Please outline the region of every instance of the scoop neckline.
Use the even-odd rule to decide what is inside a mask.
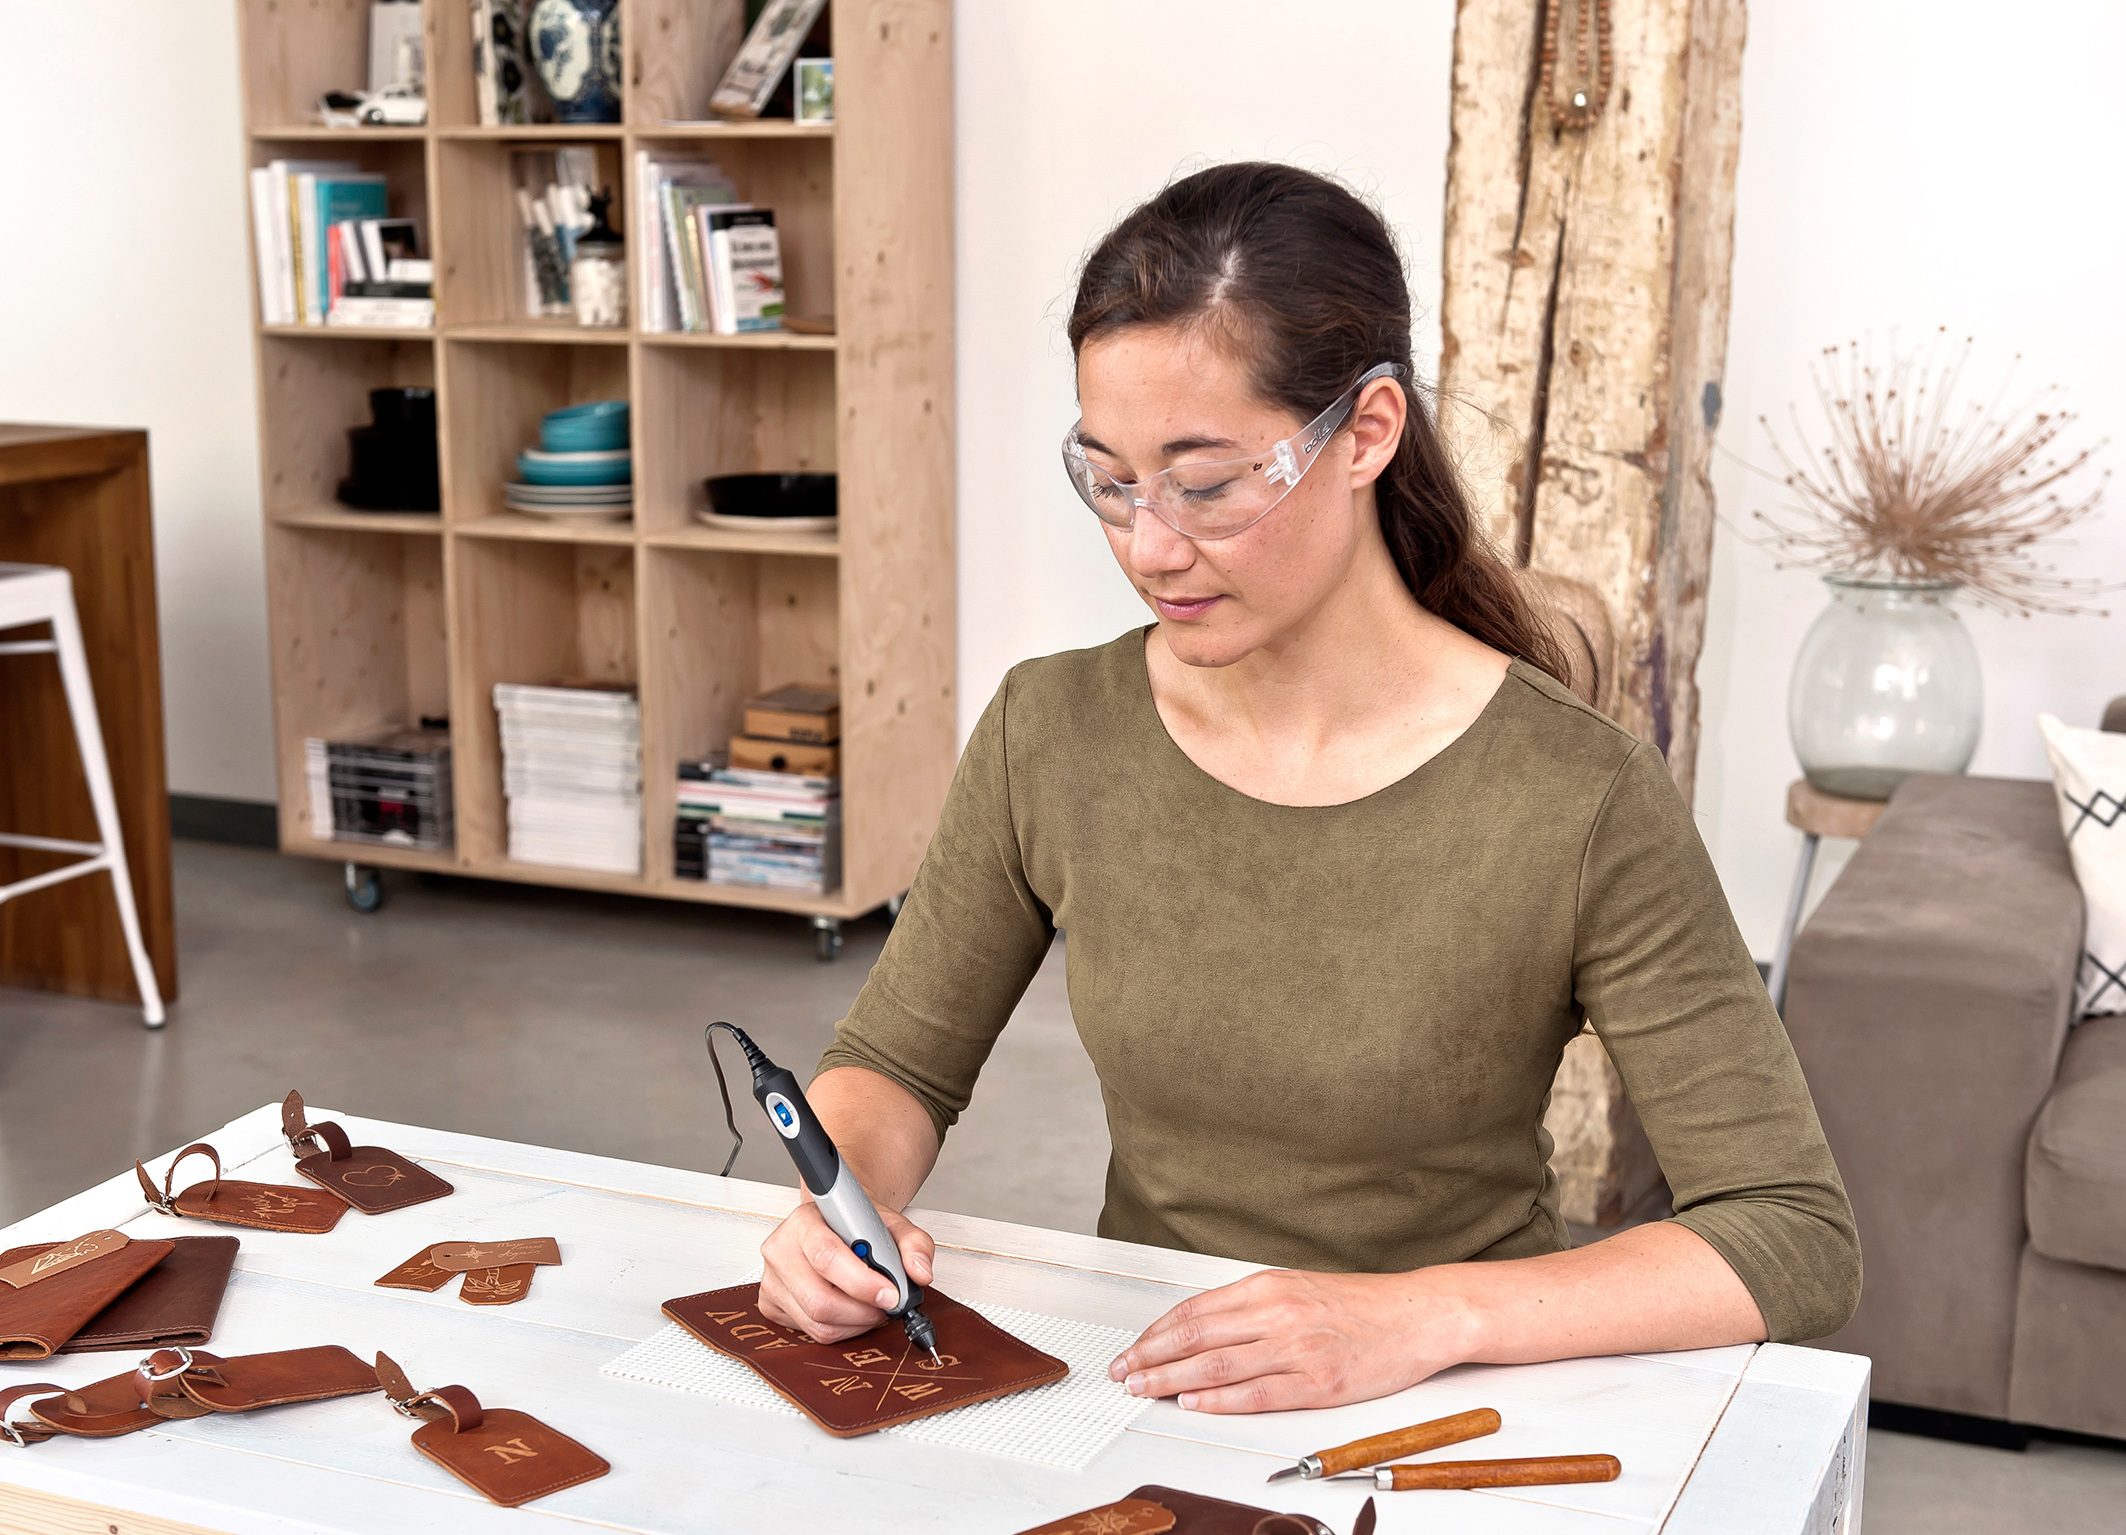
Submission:
[[[1161,744],[1196,778],[1245,805],[1267,811],[1300,814],[1334,812],[1366,806],[1407,788],[1481,732],[1488,734],[1493,728],[1509,683],[1515,681],[1524,664],[1519,657],[1511,657],[1506,671],[1475,719],[1442,748],[1406,774],[1365,795],[1349,800],[1323,805],[1288,805],[1251,796],[1209,773],[1186,752],[1173,737],[1157,707],[1150,680],[1146,648],[1154,623],[1133,631],[1132,670],[1136,699]]]

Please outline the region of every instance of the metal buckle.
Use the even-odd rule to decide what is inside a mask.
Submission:
[[[152,1355],[142,1358],[137,1367],[144,1379],[151,1383],[158,1383],[180,1377],[191,1370],[194,1365],[194,1359],[190,1349],[180,1346],[174,1349],[181,1362],[177,1369],[159,1373],[151,1366]]]
[[[35,1441],[25,1438],[20,1430],[8,1415],[22,1402],[31,1402],[45,1399],[49,1397],[66,1395],[64,1389],[19,1399],[17,1403],[11,1403],[5,1411],[0,1411],[0,1434],[16,1447],[26,1449]],[[39,1438],[49,1436],[48,1428]]]
[[[420,1391],[403,1401],[393,1398],[387,1398],[396,1412],[408,1418],[425,1420],[425,1415],[415,1410],[416,1404],[433,1399],[433,1391]]]
[[[21,1434],[13,1422],[0,1416],[0,1434],[4,1434],[7,1439],[19,1448],[28,1448],[29,1442]]]

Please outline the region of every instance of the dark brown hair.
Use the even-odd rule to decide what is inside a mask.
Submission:
[[[1090,255],[1082,273],[1067,330],[1074,358],[1088,341],[1129,326],[1201,323],[1219,326],[1248,360],[1257,394],[1309,421],[1376,364],[1401,365],[1408,420],[1395,456],[1374,485],[1381,530],[1402,579],[1421,606],[1495,648],[1565,680],[1568,664],[1547,628],[1536,621],[1511,572],[1481,535],[1422,398],[1413,387],[1410,298],[1399,251],[1380,213],[1341,184],[1299,168],[1267,161],[1214,166],[1176,181],[1122,219]]]

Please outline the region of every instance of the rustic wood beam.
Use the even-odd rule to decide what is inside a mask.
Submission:
[[[1521,564],[1586,583],[1608,604],[1615,633],[1613,718],[1662,750],[1686,800],[1695,780],[1698,716],[1695,669],[1703,641],[1713,513],[1709,458],[1719,415],[1727,329],[1745,0],[1462,0],[1457,15],[1443,262],[1441,422],[1489,535]],[[1590,1035],[1568,1048],[1548,1117],[1568,1217],[1593,1224],[1618,1220],[1659,1177],[1615,1070]]]

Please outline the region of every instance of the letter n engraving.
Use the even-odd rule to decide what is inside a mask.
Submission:
[[[519,1437],[503,1443],[483,1447],[485,1452],[496,1454],[503,1465],[509,1465],[526,1458],[537,1458],[539,1453],[526,1445],[523,1439]]]

